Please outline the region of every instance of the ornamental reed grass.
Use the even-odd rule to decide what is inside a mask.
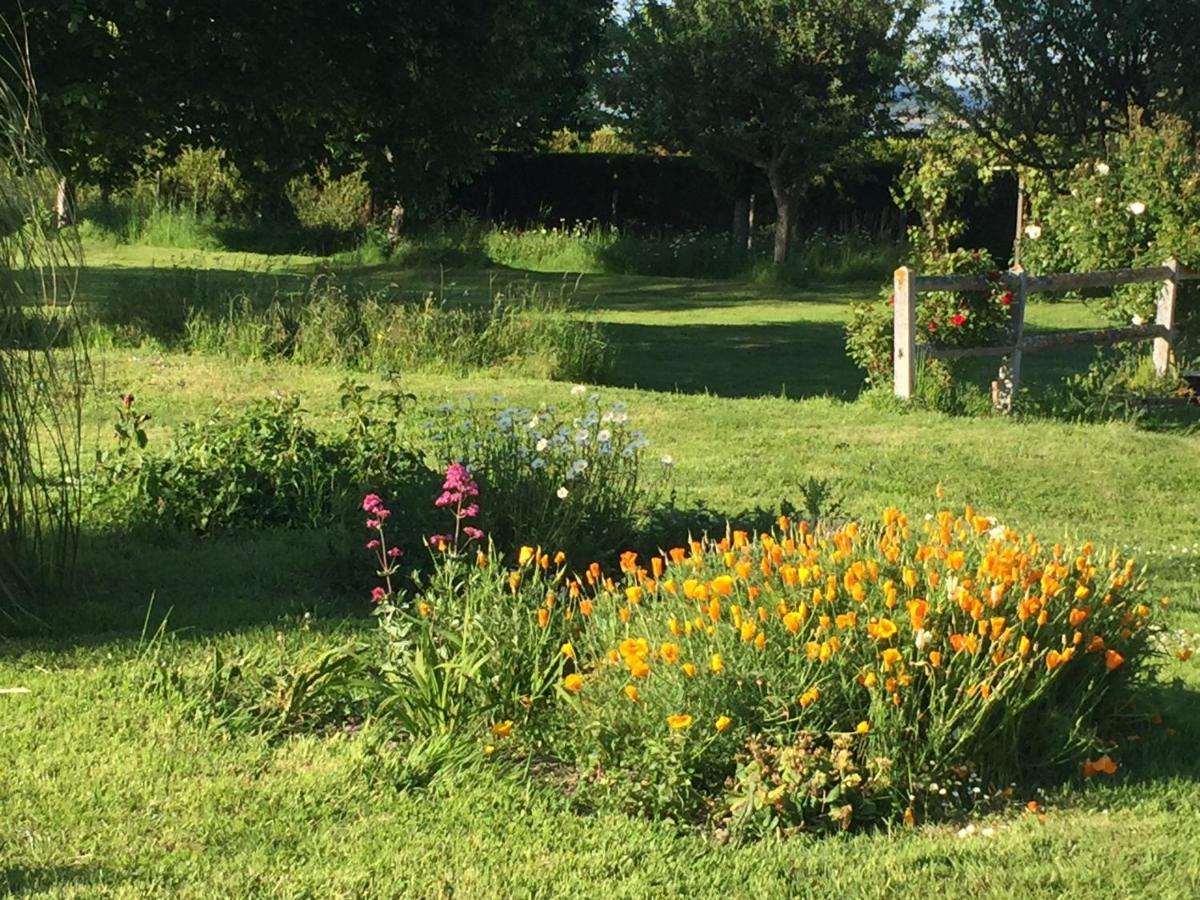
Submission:
[[[707,811],[722,826],[748,833],[769,829],[849,827],[856,818],[937,816],[1007,794],[1009,783],[1039,781],[1077,769],[1086,776],[1115,772],[1117,751],[1107,740],[1150,656],[1147,638],[1154,611],[1134,562],[1082,547],[1049,546],[967,509],[960,516],[944,511],[914,524],[895,508],[886,510],[878,529],[853,523],[821,535],[781,517],[776,530],[755,537],[738,530],[719,540],[695,541],[644,561],[629,553],[621,558],[621,581],[604,578],[595,564],[560,593],[580,613],[573,642],[575,671],[563,685],[564,714],[552,746],[580,766],[584,795],[648,813],[693,818]]]

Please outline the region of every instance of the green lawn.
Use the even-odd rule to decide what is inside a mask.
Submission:
[[[372,776],[380,765],[354,737],[300,737],[275,744],[246,735],[229,736],[180,720],[177,707],[144,691],[147,662],[137,639],[152,596],[154,622],[170,607],[174,636],[162,649],[165,660],[198,664],[211,653],[283,642],[329,644],[372,624],[343,548],[325,534],[273,534],[200,542],[176,537],[142,543],[92,534],[83,547],[85,598],[65,614],[54,637],[0,643],[0,687],[28,687],[29,694],[0,694],[0,890],[23,896],[669,896],[889,896],[907,888],[951,896],[1198,896],[1200,890],[1200,662],[1167,661],[1147,703],[1164,724],[1146,736],[1121,736],[1123,769],[1113,780],[1054,792],[1044,822],[1014,806],[956,836],[960,824],[732,849],[663,823],[573,812],[563,796],[489,765],[418,791],[397,791]],[[1171,626],[1200,631],[1200,436],[1188,431],[1156,432],[1121,423],[1086,426],[1050,420],[1008,421],[889,411],[854,400],[860,378],[840,350],[847,300],[875,295],[875,285],[821,286],[804,291],[734,283],[588,275],[575,293],[582,307],[606,323],[618,348],[617,366],[603,395],[626,401],[660,453],[675,457],[675,484],[685,498],[731,512],[796,496],[798,483],[813,475],[831,479],[851,515],[872,516],[891,502],[917,515],[934,508],[934,489],[1049,538],[1068,533],[1133,550],[1150,566],[1157,590],[1172,597]],[[331,408],[346,372],[284,364],[248,364],[144,350],[115,350],[96,355],[97,389],[88,411],[88,443],[105,440],[113,396],[130,389],[155,417],[156,441],[180,421],[282,390],[299,393],[314,417]],[[81,290],[94,303],[132,294],[149,303],[162,284],[216,290],[255,277],[297,284],[318,262],[121,249],[90,255]],[[483,375],[462,379],[411,372],[403,383],[423,399],[504,396],[508,401],[533,404],[565,398],[568,385]],[[556,290],[563,277],[522,272],[370,271],[344,274],[419,292],[438,286],[479,298],[493,279],[535,278]],[[1033,307],[1033,327],[1085,327],[1089,311],[1066,305]],[[1031,365],[1029,379],[1052,379],[1081,358],[1065,357]]]

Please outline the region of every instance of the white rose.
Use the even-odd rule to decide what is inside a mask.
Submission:
[[[1102,161],[1095,163],[1095,171],[1098,175],[1107,176],[1110,172],[1110,168],[1108,164]]]
[[[1029,224],[1024,228],[1024,233],[1029,239],[1034,240],[1038,239],[1042,233],[1042,228],[1036,224]]]
[[[1139,216],[1146,212],[1146,205],[1139,201],[1134,201],[1129,204],[1127,208],[1134,216]]]

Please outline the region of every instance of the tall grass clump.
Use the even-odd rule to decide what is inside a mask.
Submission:
[[[0,65],[0,408],[0,619],[16,620],[20,614],[38,612],[32,600],[68,578],[74,561],[78,533],[81,390],[88,361],[79,342],[69,338],[74,325],[72,303],[79,248],[54,229],[50,204],[59,180],[43,145],[29,70],[6,23],[6,57]]]
[[[571,307],[572,290],[549,291],[536,284],[515,283],[501,289],[492,288],[487,304],[451,302],[433,293],[416,302],[395,299],[386,292],[359,292],[347,288],[331,276],[316,277],[303,293],[276,295],[268,304],[246,294],[226,298],[223,303],[190,309],[183,324],[182,345],[191,351],[224,355],[238,359],[284,358],[308,365],[330,365],[362,370],[411,371],[415,370],[459,374],[484,370],[498,370],[533,377],[561,380],[597,381],[607,370],[612,356],[600,325],[575,313]]]

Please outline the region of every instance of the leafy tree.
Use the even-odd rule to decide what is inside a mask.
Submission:
[[[304,0],[247,4],[238,0],[214,0],[204,4],[132,3],[121,0],[46,0],[31,11],[22,11],[15,0],[0,0],[0,14],[25,26],[52,149],[73,177],[114,184],[129,172],[140,148],[151,140],[164,141],[168,153],[183,145],[223,147],[259,197],[282,200],[285,183],[323,162],[342,172],[364,168],[375,190],[389,198],[427,196],[482,165],[491,146],[531,144],[563,121],[586,86],[587,73],[611,5],[610,0],[454,0],[442,3]]]
[[[676,150],[691,151],[732,182],[745,177],[746,168],[762,170],[770,184],[777,211],[774,258],[778,264],[786,258],[794,204],[804,184],[836,162],[850,144],[888,123],[888,103],[897,85],[905,46],[920,7],[920,0],[674,0],[645,0],[633,6],[615,91],[636,135]]]
[[[1131,107],[1145,111],[1149,121],[1166,112],[1195,121],[1200,114],[1200,98],[1193,89],[1200,75],[1200,57],[1194,51],[1200,40],[1200,4],[1175,0],[953,0],[935,27],[929,55],[941,61],[932,81],[934,98],[954,116],[966,122],[1011,163],[1045,173],[1066,170],[1102,146],[1107,136],[1127,132]]]

